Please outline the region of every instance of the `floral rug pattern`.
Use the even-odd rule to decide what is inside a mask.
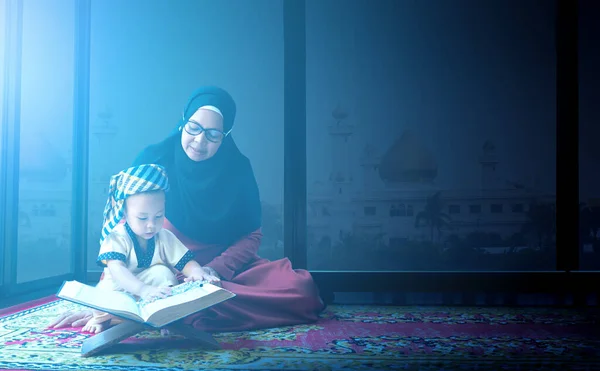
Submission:
[[[317,323],[238,333],[222,333],[213,335],[224,349],[216,351],[200,350],[177,336],[161,337],[158,331],[142,332],[113,347],[109,352],[95,357],[84,358],[79,355],[82,342],[91,335],[72,328],[56,330],[46,329],[45,325],[56,315],[66,310],[77,309],[77,305],[62,300],[50,299],[30,307],[0,311],[0,369],[27,370],[200,370],[371,370],[376,369],[429,370],[543,369],[568,369],[585,370],[600,369],[600,312],[533,308],[397,307],[371,306],[329,306]]]

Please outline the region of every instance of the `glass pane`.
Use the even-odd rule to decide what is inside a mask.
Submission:
[[[5,20],[6,14],[6,0],[0,0],[0,19],[2,22],[0,25],[0,61],[4,61],[0,65],[0,115],[2,114],[4,106],[4,84],[5,62],[6,34],[5,36],[6,26]],[[0,125],[3,125],[2,115],[0,117]],[[2,132],[3,127],[0,127],[0,136]],[[2,151],[0,151],[0,156],[2,156]]]
[[[50,2],[23,0],[23,31],[21,97],[19,216],[17,272],[17,283],[26,282],[69,273],[71,269],[71,254],[70,237],[72,197],[72,179],[71,175],[73,118],[74,22],[74,0],[58,0]]]
[[[196,88],[207,84],[221,86],[230,92],[237,104],[237,116],[232,134],[242,153],[250,159],[259,186],[263,207],[263,238],[259,253],[264,258],[275,259],[283,257],[282,239],[283,161],[283,54],[282,1],[263,0],[248,2],[228,1],[200,2],[192,0],[178,1],[176,5],[166,1],[92,1],[91,62],[89,221],[88,270],[101,270],[96,262],[100,232],[110,176],[131,165],[137,154],[145,147],[163,140],[178,124],[188,97]]]
[[[383,0],[375,2],[329,0],[307,3],[307,91],[309,269],[320,270],[555,270],[555,87],[554,2],[520,1],[518,13],[513,10],[516,3],[497,0],[482,2],[441,0],[422,2]]]
[[[6,0],[0,0],[0,20],[2,20],[2,24],[0,24],[0,61],[5,61],[5,56],[6,38],[5,34]],[[1,141],[4,134],[4,121],[2,116],[4,111],[4,83],[5,63],[0,63],[0,139]],[[3,274],[4,258],[4,243],[0,242],[0,257],[2,257],[2,261],[0,263],[0,286],[3,284],[4,274]],[[0,164],[3,164],[3,157],[6,156],[5,152],[0,147]],[[4,215],[4,210],[0,209],[0,215]],[[0,168],[0,175],[3,170],[4,169]],[[0,184],[0,187],[4,187],[4,184]],[[0,225],[0,229],[4,227]],[[1,239],[4,236],[0,236]]]
[[[597,124],[600,120],[600,114],[598,110],[599,94],[597,82],[600,76],[597,66],[600,62],[598,51],[600,47],[600,24],[596,21],[600,15],[600,10],[596,2],[579,1],[579,55],[580,113],[579,121],[580,155],[580,203],[581,207],[580,220],[581,241],[580,270],[600,270],[600,175],[598,171],[598,163],[600,159],[600,147],[596,144],[600,135],[600,128]]]

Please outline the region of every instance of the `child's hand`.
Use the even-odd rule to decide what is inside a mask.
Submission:
[[[159,298],[163,298],[171,294],[172,290],[171,287],[158,287],[147,285],[145,285],[142,289],[140,293],[140,298],[141,298],[145,300],[149,300],[155,297]]]

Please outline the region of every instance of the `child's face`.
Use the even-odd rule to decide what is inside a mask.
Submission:
[[[162,192],[149,192],[141,193],[130,196],[126,199],[125,215],[126,221],[137,236],[146,240],[152,239],[161,229],[163,225],[165,205],[165,194]]]

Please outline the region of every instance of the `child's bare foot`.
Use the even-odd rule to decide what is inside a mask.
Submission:
[[[107,329],[110,323],[110,321],[105,321],[107,322],[97,323],[89,323],[84,326],[83,329],[84,332],[88,332],[97,334]]]
[[[82,330],[85,332],[88,332],[97,334],[105,330],[109,327],[111,323],[111,319],[106,320],[106,318],[105,317],[101,318],[94,318],[93,316],[93,318],[89,320],[83,328]]]

